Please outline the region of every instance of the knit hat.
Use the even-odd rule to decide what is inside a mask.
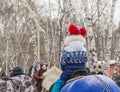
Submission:
[[[60,92],[120,92],[120,90],[116,83],[111,79],[110,78],[103,75],[91,75],[84,77],[80,79],[76,80],[65,85]]]
[[[74,24],[70,24],[68,28],[69,36],[66,37],[64,43],[64,45],[68,45],[70,42],[75,41],[80,41],[85,45],[86,44],[85,37],[87,34],[87,30],[84,28],[79,28]]]
[[[19,66],[16,67],[12,70],[11,77],[19,75],[24,74],[23,69]]]
[[[87,51],[84,45],[85,45],[85,41],[86,42],[84,37],[86,36],[87,30],[86,32],[85,28],[81,28],[79,29],[76,25],[72,24],[68,27],[69,36],[66,37],[64,43],[64,48],[63,53],[61,59],[61,68],[63,72],[62,73],[60,77],[60,79],[67,81],[75,70],[80,69],[84,69],[86,67],[87,57]]]

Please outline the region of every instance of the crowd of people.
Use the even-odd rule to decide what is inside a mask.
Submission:
[[[7,91],[12,92],[41,92],[43,91],[39,91],[37,88],[34,78],[29,76],[29,75],[24,73],[22,68],[19,66],[16,67],[12,69],[14,70],[11,70],[9,76],[7,76],[3,74],[2,79],[3,80],[8,81],[6,85],[7,86],[7,90],[6,87],[2,87],[2,89],[0,88],[1,91],[0,92],[9,92]],[[98,75],[103,75],[103,70],[102,72],[100,71],[99,73],[99,70],[97,74],[96,71],[92,70],[91,69],[89,75],[88,73],[88,69],[87,71],[83,69],[83,71],[81,68],[80,73],[78,72],[75,73],[80,76],[83,75],[85,76],[90,75],[96,75],[100,74]],[[116,75],[118,76],[115,76],[115,78],[114,82],[120,87],[120,75]],[[59,92],[60,92],[60,91],[65,84],[59,89]],[[66,83],[69,82],[68,80]],[[15,85],[12,87],[10,86]],[[64,90],[63,92],[65,92]]]
[[[92,87],[92,91],[88,90],[85,91],[84,87],[86,86],[86,87],[90,88],[90,86],[86,85],[87,80],[92,80],[98,82],[97,84],[99,85],[99,83],[104,84],[107,87],[109,87],[105,89],[108,90],[112,90],[114,91],[105,91],[105,92],[120,92],[118,86],[120,87],[120,75],[119,75],[115,77],[115,81],[113,83],[112,79],[110,79],[105,76],[98,76],[100,75],[104,75],[103,71],[102,70],[100,66],[97,72],[94,70],[90,69],[87,65],[88,59],[87,55],[86,42],[85,38],[87,34],[87,30],[84,28],[78,28],[76,25],[72,24],[68,27],[68,29],[69,35],[65,38],[64,43],[64,47],[60,63],[62,72],[60,76],[56,81],[53,86],[51,90],[51,92],[103,92],[103,91],[100,91],[93,87],[97,87],[98,88],[98,86],[94,86]],[[18,92],[36,92],[38,91],[35,83],[34,78],[29,76],[24,73],[22,68],[20,66],[16,66],[10,73],[10,76],[3,76],[2,79],[5,80],[9,80],[9,82],[7,84],[7,91],[2,91],[5,92],[17,92],[17,90],[19,90]],[[71,86],[70,82],[68,85],[64,87],[64,86],[73,75],[73,74],[77,75],[82,76],[82,78],[81,80],[77,81],[72,84],[74,86]],[[76,84],[78,84],[79,83],[83,83],[85,86],[82,88],[83,85],[82,85],[78,88],[76,88]],[[14,84],[15,84],[13,88],[12,89],[10,84],[11,82]],[[111,84],[109,84],[108,85],[107,80],[111,82]],[[102,78],[106,79],[106,81],[102,80]],[[113,87],[110,85],[114,85],[113,88],[113,89],[110,87]],[[95,76],[90,76],[88,75],[97,75]],[[39,78],[43,78],[43,76],[41,77],[37,77]],[[95,85],[93,82],[91,85]],[[102,88],[103,86],[102,84],[100,87]],[[79,89],[78,91],[74,91],[77,89]],[[88,76],[89,77],[83,78],[86,76]],[[84,91],[79,91],[80,89]],[[117,90],[115,91],[114,90],[115,88]],[[36,69],[35,67],[35,71],[37,71]],[[34,67],[35,65],[31,66]],[[19,85],[16,84],[19,83]],[[40,75],[39,73],[38,75]],[[77,71],[78,70],[80,71]],[[99,79],[99,82],[98,81]],[[62,91],[61,90],[62,88]],[[69,88],[69,91],[68,90]]]
[[[35,87],[35,82],[32,77],[31,77],[24,73],[22,67],[18,66],[14,67],[16,68],[12,68],[14,69],[10,71],[9,75],[2,75],[2,80],[0,82],[1,86],[0,84],[0,92],[38,92],[36,86]]]

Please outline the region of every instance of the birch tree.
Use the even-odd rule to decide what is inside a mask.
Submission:
[[[5,0],[0,2],[1,6],[0,4],[2,10],[0,11],[2,24],[3,25],[3,29],[1,31],[2,38],[6,38],[1,42],[5,41],[5,44],[1,44],[3,45],[0,51],[0,52],[4,54],[1,57],[4,64],[2,67],[4,68],[5,66],[5,61],[9,63],[7,64],[6,65],[6,74],[9,70],[11,65],[12,68],[16,66],[20,65],[25,69],[23,70],[27,71],[29,67],[34,60],[33,47],[35,46],[32,46],[33,39],[35,35],[32,35],[33,30],[35,31],[37,29],[37,25],[36,27],[35,22],[29,9],[28,6],[25,5],[27,4],[22,1],[17,0],[16,2],[12,1],[9,2]],[[4,49],[4,46],[7,46],[6,49]],[[9,39],[6,39],[7,38]],[[7,43],[9,44],[6,44]]]
[[[89,60],[89,65],[92,65],[92,64],[95,65],[97,64],[97,55],[96,51],[95,40],[93,32],[91,20],[91,18],[90,14],[91,16],[90,11],[88,5],[88,0],[86,0],[82,1],[84,0],[80,1],[82,2],[84,8],[85,16],[85,24],[84,22],[86,29],[87,27],[88,32],[87,39],[88,47],[87,45],[88,49],[88,54],[89,58],[88,62]],[[92,66],[90,66],[90,67],[91,67]]]
[[[110,53],[113,53],[114,51],[113,58],[113,59],[117,61],[118,64],[116,65],[120,66],[120,23],[116,31],[114,31],[112,43],[112,45],[115,45],[111,47],[113,47],[113,52]]]
[[[111,44],[112,40],[113,26],[113,21],[115,9],[116,1],[118,0],[112,0],[111,13],[110,11],[111,15],[110,13],[110,18],[108,27],[107,34],[108,34],[107,37],[106,49],[104,50],[106,50],[105,53],[105,57],[106,65],[107,65],[109,60],[111,59],[111,53],[112,55],[111,50],[112,42]]]

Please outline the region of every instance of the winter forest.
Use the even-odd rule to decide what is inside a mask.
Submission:
[[[88,66],[92,68],[96,67],[100,63],[106,71],[108,74],[107,70],[109,66],[109,61],[111,60],[115,60],[116,66],[117,69],[120,65],[120,17],[119,19],[120,13],[120,8],[115,8],[120,5],[120,1],[118,0],[62,0],[0,0],[0,71],[4,70],[6,74],[10,71],[9,70],[18,65],[22,66],[25,72],[28,72],[28,70],[33,63],[34,62],[41,60],[43,60],[48,63],[49,67],[54,65],[55,63],[59,68],[59,64],[61,57],[61,56],[63,49],[63,42],[64,38],[68,35],[68,33],[67,29],[69,24],[73,23],[80,27],[84,27],[87,29],[88,33],[86,39],[87,43],[86,48],[87,46],[88,58]],[[118,15],[117,17],[116,14]]]

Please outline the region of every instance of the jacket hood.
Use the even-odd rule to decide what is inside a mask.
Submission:
[[[114,81],[107,77],[103,75],[91,75],[87,76],[72,82],[67,84],[62,88],[61,92],[120,92],[120,90],[116,83]]]

